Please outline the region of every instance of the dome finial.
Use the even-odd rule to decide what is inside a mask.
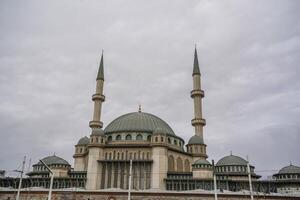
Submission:
[[[53,155],[54,156],[56,156],[55,151]]]
[[[138,112],[141,112],[141,104],[139,104],[139,107]]]
[[[290,161],[290,166],[292,166],[292,161]]]
[[[231,149],[230,154],[232,157],[232,151]]]

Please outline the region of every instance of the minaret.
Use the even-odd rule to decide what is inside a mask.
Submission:
[[[201,88],[201,76],[199,66],[197,51],[196,46],[195,48],[194,58],[193,75],[192,73],[193,81],[193,89],[191,92],[191,96],[194,101],[194,118],[191,122],[195,129],[195,135],[192,137],[190,139],[187,146],[188,148],[188,152],[193,154],[193,155],[195,159],[205,159],[207,158],[206,151],[206,145],[204,144],[203,133],[203,127],[204,127],[206,123],[205,119],[202,118],[202,99],[204,96],[204,92]]]
[[[99,67],[98,74],[96,80],[96,92],[92,97],[93,102],[94,100],[94,105],[93,120],[89,122],[89,125],[92,129],[97,128],[101,128],[103,127],[103,123],[101,120],[101,114],[102,102],[106,101],[105,100],[105,96],[103,95],[104,77],[104,69],[103,64],[104,66],[103,55],[103,50],[102,52],[101,59]]]
[[[104,102],[105,98],[103,94],[104,77],[103,56],[103,52],[102,52],[100,64],[96,80],[96,93],[91,97],[94,102],[94,106],[93,119],[88,125],[92,128],[92,132],[90,136],[90,141],[88,147],[87,170],[87,174],[86,189],[93,190],[100,189],[101,185],[100,185],[102,177],[102,163],[99,163],[98,160],[103,160],[103,154],[105,142],[105,137],[103,129],[102,131],[103,124],[101,121],[101,114],[102,102]]]

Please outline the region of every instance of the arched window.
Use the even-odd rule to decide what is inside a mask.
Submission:
[[[174,145],[177,145],[177,140],[174,140]]]
[[[105,153],[105,158],[107,161],[107,153]]]
[[[136,140],[143,140],[143,136],[140,134],[139,134],[136,136]]]
[[[99,141],[97,136],[96,141],[97,144]]]
[[[158,137],[155,137],[155,142],[158,142]]]
[[[147,141],[151,142],[151,135],[148,135],[147,137]]]
[[[128,140],[132,140],[132,136],[130,134],[126,135],[126,138],[124,139]]]
[[[171,171],[175,171],[174,166],[174,158],[171,154],[168,158],[168,171],[173,172]]]
[[[168,139],[168,143],[170,144],[171,143],[171,139],[169,137]]]
[[[179,172],[183,172],[183,165],[182,160],[179,156],[177,159],[177,171]]]
[[[186,159],[184,164],[185,168],[185,172],[190,172],[190,163],[188,159]]]
[[[124,153],[122,151],[121,156],[122,161],[124,158]]]
[[[121,140],[121,135],[117,135],[116,138],[116,140]]]
[[[109,136],[108,139],[109,142],[112,141],[112,136]]]
[[[161,137],[161,142],[164,142],[164,137]]]

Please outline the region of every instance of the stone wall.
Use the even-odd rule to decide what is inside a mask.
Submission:
[[[127,192],[115,192],[85,191],[76,192],[72,191],[53,191],[52,200],[127,200]],[[188,193],[156,192],[132,192],[132,200],[214,200],[214,194],[196,193]],[[21,200],[46,200],[48,196],[48,191],[33,191],[29,192],[25,191],[21,193]],[[300,196],[296,197],[286,196],[272,196],[268,195],[266,196],[255,196],[254,199],[257,200],[299,200]],[[250,199],[249,195],[225,194],[221,194],[217,196],[219,200],[233,200]],[[0,200],[15,200],[16,195],[16,191],[0,191]]]

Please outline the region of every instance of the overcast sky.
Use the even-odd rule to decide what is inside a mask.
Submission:
[[[101,50],[104,49],[105,82],[104,92],[107,99],[103,105],[102,119],[104,126],[120,115],[138,110],[138,104],[142,103],[142,110],[156,115],[163,119],[172,127],[176,134],[186,141],[195,133],[190,121],[193,117],[193,102],[189,95],[192,88],[192,76],[194,45],[197,44],[202,81],[205,97],[203,101],[203,115],[207,122],[204,133],[209,159],[217,160],[232,153],[245,158],[248,154],[252,164],[259,170],[277,170],[292,163],[300,166],[300,79],[300,1],[296,0],[253,0],[217,1],[207,0],[151,1],[147,0],[125,1],[60,0],[52,1],[22,1],[2,0],[0,5],[0,169],[12,170],[18,168],[25,154],[34,164],[41,158],[55,153],[73,164],[74,146],[82,136],[91,135],[88,124],[92,117],[93,104],[91,98],[95,91],[95,80],[100,59]]]

